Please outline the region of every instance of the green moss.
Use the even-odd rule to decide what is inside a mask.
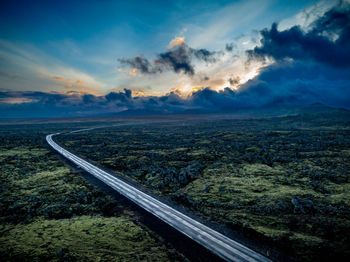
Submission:
[[[18,225],[15,227],[8,225],[3,226],[2,232],[6,232],[0,239],[0,244],[2,252],[9,253],[12,249],[12,258],[22,258],[29,261],[38,258],[41,260],[50,260],[57,261],[60,257],[58,253],[60,249],[67,249],[69,256],[81,261],[139,261],[143,260],[164,261],[168,261],[168,258],[165,245],[161,245],[150,236],[149,233],[125,217],[109,218],[83,216],[78,218],[57,220],[44,220],[40,219],[28,225]]]
[[[308,247],[309,246],[313,246],[317,247],[325,241],[324,239],[313,235],[298,233],[294,233],[290,238],[290,240],[294,241],[298,243],[306,243]]]
[[[262,175],[267,176],[273,176],[283,174],[284,169],[280,166],[271,167],[264,164],[246,164],[242,166],[238,172],[242,175],[251,175],[258,176]]]
[[[76,140],[70,147],[79,150],[80,144],[110,143],[122,149],[117,158],[107,150],[103,151],[103,159],[92,151],[81,150],[79,154],[101,163],[109,158],[112,168],[138,180],[156,193],[167,195],[207,219],[230,226],[253,238],[265,236],[274,247],[298,256],[303,260],[314,261],[350,252],[349,242],[350,194],[350,167],[349,154],[350,142],[348,117],[334,115],[328,119],[323,116],[298,116],[263,119],[191,121],[184,125],[168,124],[157,124],[140,127],[121,127],[89,132],[89,136],[79,133],[65,137],[61,136],[62,141],[69,142]],[[175,179],[183,175],[186,170],[191,178],[181,183]],[[194,171],[186,169],[194,163],[198,163],[199,168]],[[135,156],[135,160],[130,161],[127,156]],[[304,204],[310,208],[299,208]]]
[[[333,183],[329,188],[334,192],[330,195],[330,199],[333,201],[343,201],[346,205],[350,205],[350,184],[348,184],[338,185]]]
[[[20,146],[22,147],[16,147],[11,149],[7,149],[1,148],[0,153],[0,159],[2,159],[8,157],[19,157],[23,159],[28,159],[34,157],[39,157],[43,155],[48,153],[49,152],[45,149],[39,148],[34,148],[26,147]]]
[[[82,174],[74,172],[66,166],[56,153],[52,153],[46,148],[45,133],[30,129],[26,132],[19,134],[10,130],[0,134],[0,140],[3,146],[0,151],[0,257],[0,261],[167,261],[176,260],[181,257],[172,247],[164,245],[164,241],[152,231],[137,222],[140,217],[128,206],[122,205],[118,200],[103,193],[83,178]],[[130,161],[136,161],[137,157],[132,157]]]
[[[289,232],[289,230],[282,230],[278,228],[274,228],[266,226],[260,225],[256,225],[258,226],[251,226],[251,228],[262,234],[266,236],[274,239],[278,239],[285,235],[285,234]]]

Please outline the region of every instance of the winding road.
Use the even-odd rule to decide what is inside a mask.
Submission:
[[[217,255],[227,261],[247,261],[251,262],[260,261],[271,261],[271,260],[260,254],[237,242],[187,216],[173,208],[167,205],[121,180],[66,150],[53,141],[52,137],[59,134],[59,133],[47,135],[46,138],[48,144],[62,155],[77,165],[118,192],[149,212],[198,243]]]

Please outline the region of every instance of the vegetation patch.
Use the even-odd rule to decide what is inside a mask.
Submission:
[[[186,260],[160,237],[138,221],[139,217],[130,207],[122,205],[117,199],[107,195],[84,179],[81,173],[71,170],[57,154],[49,150],[45,140],[45,134],[58,132],[54,129],[35,125],[36,126],[10,127],[3,127],[0,131],[0,142],[1,146],[0,157],[0,251],[1,261],[169,261]],[[65,128],[73,130],[74,126]]]
[[[168,261],[167,251],[165,246],[161,245],[142,228],[134,223],[127,217],[104,217],[81,216],[70,219],[48,220],[38,219],[31,223],[27,224],[21,224],[14,226],[9,224],[3,225],[1,231],[4,232],[0,239],[1,249],[7,256],[11,260],[33,261],[33,259],[38,259],[42,261],[120,261]]]
[[[265,119],[236,119],[205,121],[194,121],[177,124],[156,123],[145,126],[117,127],[58,136],[58,141],[70,150],[92,161],[104,165],[153,190],[153,192],[187,207],[206,219],[223,224],[248,236],[266,241],[276,248],[299,258],[304,261],[318,261],[337,258],[341,259],[350,256],[350,134],[349,126],[350,118],[349,114],[334,114],[328,115],[306,114]],[[88,148],[82,145],[97,145]]]

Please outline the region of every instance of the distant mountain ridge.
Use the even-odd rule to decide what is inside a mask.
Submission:
[[[319,103],[315,103],[311,104],[297,107],[293,111],[297,114],[305,114],[326,113],[331,113],[329,112],[336,113],[336,112],[343,113],[350,113],[350,111],[346,109],[342,108],[336,108],[324,105],[325,104]]]
[[[34,117],[25,116],[23,117],[6,117],[0,118],[6,121],[6,119],[49,119],[54,118],[58,119],[71,118],[81,118],[92,117],[96,118],[111,117],[139,117],[160,116],[173,115],[181,116],[190,115],[194,116],[196,115],[200,116],[209,115],[229,115],[232,117],[243,118],[256,117],[260,118],[269,117],[299,115],[336,115],[337,117],[344,116],[350,116],[350,110],[342,108],[336,108],[325,105],[321,103],[314,103],[309,105],[287,106],[283,106],[275,107],[275,106],[260,108],[233,109],[227,110],[211,109],[203,108],[181,109],[177,107],[164,107],[141,109],[129,109],[118,112],[110,112],[93,113],[73,114],[62,116],[55,115],[53,116],[46,115]]]
[[[257,108],[251,109],[225,110],[211,110],[203,108],[192,109],[188,109],[179,111],[169,108],[163,109],[165,108],[149,109],[148,110],[142,109],[132,109],[123,111],[116,113],[108,113],[109,116],[115,115],[116,116],[134,116],[138,115],[142,116],[151,115],[162,115],[173,114],[177,115],[190,114],[228,114],[244,116],[274,116],[289,115],[312,114],[322,114],[337,113],[350,114],[350,110],[345,109],[341,108],[336,108],[325,105],[321,103],[312,103],[314,104],[296,106],[284,107]]]

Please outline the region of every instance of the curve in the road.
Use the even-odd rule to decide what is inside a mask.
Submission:
[[[264,256],[237,242],[210,228],[187,216],[173,208],[152,197],[110,174],[103,170],[80,158],[63,148],[53,141],[52,136],[59,134],[60,133],[47,135],[46,139],[49,145],[65,157],[92,175],[106,184],[138,205],[179,231],[203,246],[220,257],[227,261],[247,261],[251,262],[262,261],[272,261]]]

